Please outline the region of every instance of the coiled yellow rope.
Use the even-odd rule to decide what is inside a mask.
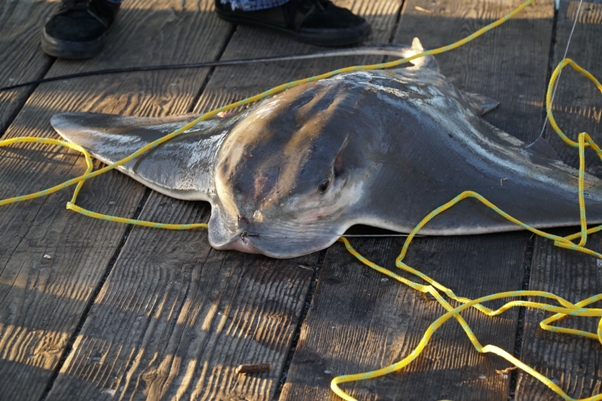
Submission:
[[[93,169],[93,163],[90,154],[81,146],[67,142],[47,138],[25,137],[14,138],[0,141],[0,147],[9,146],[18,143],[41,143],[71,148],[80,152],[84,155],[87,167],[85,174],[89,174]],[[73,184],[68,181],[47,189],[26,195],[18,196],[2,200],[0,200],[0,206],[33,199],[45,196],[61,190]],[[83,180],[78,182],[71,201],[75,200],[83,184]]]
[[[554,120],[551,109],[551,93],[560,71],[568,65],[587,77],[602,91],[602,85],[588,72],[569,59],[565,59],[556,68],[550,81],[546,98],[546,109],[552,127],[568,145],[579,148],[580,163],[578,196],[579,200],[581,229],[578,233],[565,237],[556,236],[531,227],[510,216],[477,193],[470,191],[464,192],[432,212],[421,221],[409,235],[396,261],[397,267],[416,276],[428,284],[421,284],[405,278],[368,260],[355,251],[345,237],[340,238],[350,253],[368,266],[418,291],[430,294],[448,311],[430,325],[419,344],[406,358],[392,365],[374,371],[335,377],[331,383],[332,390],[344,400],[354,400],[339,387],[340,383],[362,380],[378,377],[404,368],[416,358],[426,346],[435,331],[452,316],[459,322],[477,351],[483,353],[495,353],[541,381],[564,399],[576,401],[565,393],[558,385],[498,347],[491,345],[482,345],[459,313],[472,306],[489,316],[496,316],[511,308],[519,306],[545,310],[556,314],[540,322],[541,329],[598,339],[602,344],[602,309],[586,307],[602,299],[602,294],[598,294],[574,304],[549,292],[529,290],[504,292],[490,295],[473,300],[455,295],[453,291],[403,262],[409,246],[416,233],[434,217],[467,198],[473,198],[483,203],[507,219],[536,234],[552,240],[556,246],[574,250],[602,258],[602,255],[585,247],[587,235],[602,230],[602,225],[587,230],[586,214],[583,191],[584,185],[584,149],[591,146],[602,160],[602,151],[586,132],[579,134],[577,143],[564,135]],[[533,2],[528,0],[512,12],[502,18],[455,43],[406,58],[390,62],[363,66],[353,66],[281,85],[257,95],[211,111],[162,138],[144,147],[119,161],[94,172],[90,154],[80,146],[52,139],[23,137],[0,141],[0,147],[22,142],[35,142],[68,147],[84,154],[87,166],[86,172],[80,176],[48,189],[31,194],[0,200],[0,206],[48,195],[77,183],[72,199],[67,204],[67,208],[90,217],[129,224],[143,225],[149,227],[180,230],[207,227],[207,224],[167,224],[136,220],[100,214],[81,208],[75,204],[77,196],[84,182],[126,163],[191,128],[198,123],[219,113],[239,107],[301,84],[348,72],[396,67],[413,59],[442,53],[454,49],[467,43],[511,18]],[[593,333],[550,325],[567,315],[601,318],[597,333]],[[555,301],[559,306],[532,301],[514,300],[493,311],[482,304],[498,298],[539,297]],[[578,401],[602,400],[602,395],[598,394]],[[455,308],[446,300],[445,296],[459,303]],[[579,243],[571,242],[579,237]]]
[[[586,307],[602,299],[602,294],[595,295],[574,304],[549,292],[531,290],[511,291],[494,294],[475,299],[459,297],[450,289],[403,262],[413,238],[431,219],[467,198],[474,198],[487,206],[503,217],[540,236],[554,241],[556,246],[581,252],[600,258],[602,254],[584,247],[588,235],[602,230],[602,225],[587,229],[584,193],[585,147],[592,147],[602,161],[602,151],[585,132],[579,133],[577,143],[566,137],[555,121],[551,109],[551,95],[556,81],[561,70],[568,65],[589,79],[602,91],[602,86],[597,79],[570,59],[565,59],[557,66],[552,75],[546,97],[546,110],[553,129],[566,143],[579,149],[579,168],[578,191],[581,231],[566,237],[557,236],[534,228],[525,224],[509,215],[480,195],[472,191],[465,191],[447,203],[437,208],[424,218],[409,234],[396,261],[397,267],[416,276],[429,285],[425,285],[407,279],[366,259],[354,249],[346,238],[341,239],[348,251],[364,264],[420,292],[430,294],[448,311],[428,327],[417,347],[404,359],[392,365],[373,371],[335,377],[331,382],[331,389],[340,397],[349,401],[356,401],[338,386],[342,383],[364,380],[379,377],[405,368],[423,351],[433,334],[441,325],[452,317],[457,320],[478,352],[496,354],[540,381],[565,400],[572,401],[587,401],[602,400],[602,393],[578,400],[569,396],[555,383],[497,346],[481,344],[459,313],[471,306],[489,316],[498,315],[513,307],[525,307],[553,312],[554,315],[540,322],[540,327],[545,330],[597,339],[602,345],[602,309]],[[596,333],[550,325],[568,315],[573,316],[596,317],[600,319]],[[537,297],[555,300],[560,306],[536,302],[516,300],[508,302],[496,310],[491,310],[481,304],[497,299]],[[452,307],[442,294],[462,304],[456,308]],[[572,240],[580,238],[579,243],[575,244]]]

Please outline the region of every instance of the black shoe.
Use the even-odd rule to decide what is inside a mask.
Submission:
[[[336,6],[328,0],[292,0],[278,7],[255,11],[243,11],[239,9],[233,10],[230,3],[223,4],[220,0],[215,0],[216,11],[219,17],[225,20],[236,23],[257,26],[267,28],[291,35],[298,41],[321,46],[343,46],[361,43],[368,37],[371,31],[370,25],[362,18],[355,15],[350,11]]]
[[[41,42],[43,51],[49,55],[61,58],[72,59],[83,59],[93,57],[100,53],[106,41],[106,32],[113,22],[120,5],[106,0],[63,0],[59,8],[51,15],[44,28]]]

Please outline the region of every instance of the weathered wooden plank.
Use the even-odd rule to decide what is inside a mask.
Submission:
[[[186,232],[154,231],[134,228],[123,251],[93,307],[67,361],[49,395],[47,400],[62,400],[76,393],[79,399],[104,399],[107,394],[129,399],[165,399],[178,398],[216,400],[237,399],[268,400],[278,382],[291,338],[304,303],[308,284],[317,255],[294,260],[280,261],[259,256],[215,251],[209,246],[206,231]],[[208,219],[207,210],[192,202],[181,202],[163,197],[150,202],[142,218],[174,222],[202,221]],[[272,367],[268,373],[243,375],[235,374],[236,366],[246,363],[269,363]]]
[[[569,396],[579,399],[588,397],[601,392],[602,376],[600,350],[600,344],[594,340],[557,333],[550,333],[539,328],[539,322],[550,315],[544,312],[528,310],[525,316],[525,321],[521,357],[523,361],[559,385]],[[594,258],[555,248],[551,242],[538,239],[535,244],[529,288],[539,290],[548,291],[574,302],[584,299],[592,295],[602,292],[602,287],[599,275],[599,266]],[[518,377],[515,400],[541,400],[560,399],[549,388],[527,375],[521,372]],[[597,328],[597,319],[588,318],[572,318],[559,321],[557,325],[595,332]],[[602,241],[594,237],[587,244],[596,249],[602,249]],[[556,234],[568,235],[576,230],[564,230]]]
[[[236,399],[270,400],[275,392],[305,300],[318,255],[281,261],[231,252],[217,252],[208,246],[205,233],[160,233],[134,229],[81,331],[71,354],[47,399],[63,399],[73,392],[97,399],[109,393],[125,398],[224,400]],[[280,83],[326,71],[364,58],[353,58],[345,60],[321,60],[309,62],[286,62],[261,66],[217,68],[194,111],[200,112],[254,94]],[[238,27],[224,54],[224,59],[287,54],[311,51],[313,47],[293,42],[288,38],[252,28]],[[192,203],[176,202],[153,192],[142,214],[143,218],[170,219],[187,222],[206,219]],[[270,373],[238,375],[234,372],[239,363],[271,363]],[[360,4],[367,14],[389,12],[397,7],[392,1],[366,2]],[[388,31],[381,32],[377,38],[383,40],[390,37],[396,16],[392,13],[377,24],[388,20]]]
[[[550,315],[537,311],[526,311],[521,358],[527,363],[559,385],[570,397],[583,398],[602,392],[602,360],[599,343],[594,340],[543,331],[539,327],[539,322]],[[600,265],[594,258],[568,251],[555,248],[551,242],[543,239],[536,239],[529,288],[549,291],[574,302],[602,292],[602,282],[600,278]],[[555,118],[561,127],[571,138],[576,139],[578,132],[588,131],[599,144],[602,139],[599,128],[600,116],[600,94],[594,85],[568,68],[562,73],[553,108]],[[602,2],[583,2],[577,25],[567,55],[599,78],[602,76],[601,57],[594,49],[598,45],[602,29]],[[558,15],[556,43],[553,50],[554,58],[552,64],[553,68],[562,60],[580,1],[562,1]],[[522,372],[518,377],[516,395],[516,400],[547,400],[556,398],[552,391]],[[548,128],[547,135],[563,161],[577,167],[577,150],[567,146]],[[596,333],[598,322],[594,319],[582,318],[562,319],[558,325],[578,328]],[[588,151],[587,155],[592,172],[600,174],[600,163],[593,152]],[[597,235],[588,239],[588,246],[597,250],[602,249],[602,240]],[[578,230],[558,230],[555,234],[566,235]]]
[[[0,375],[0,393],[3,399],[38,399],[43,392],[106,271],[127,227],[86,218],[63,210],[70,195],[64,192],[31,202],[0,208]],[[127,2],[110,37],[108,48],[98,57],[87,62],[56,62],[49,74],[55,75],[99,68],[124,66],[135,62],[141,64],[197,61],[216,57],[230,29],[229,25],[214,18],[211,0],[183,3],[163,0]],[[43,85],[34,92],[7,132],[6,137],[25,136],[55,136],[48,122],[55,111],[73,110],[152,115],[185,112],[191,105],[208,71],[197,71],[175,71],[89,78]],[[73,153],[37,145],[25,145],[0,150],[0,197],[4,198],[37,190],[80,174],[84,168],[83,160]],[[96,211],[132,217],[145,192],[143,187],[120,174],[115,173],[103,176],[86,185],[79,203]],[[192,52],[190,42],[196,44]]]
[[[400,360],[414,349],[429,324],[444,312],[438,304],[358,264],[339,246],[330,249],[320,273],[314,301],[306,319],[282,395],[281,400],[312,399],[338,399],[328,390],[332,376],[371,370]],[[536,137],[541,121],[541,111],[531,104],[543,95],[553,15],[553,1],[539,2],[525,14],[461,49],[438,57],[442,71],[458,86],[469,91],[483,93],[501,101],[502,106],[486,118],[497,126],[525,140]],[[498,357],[476,353],[458,324],[451,321],[440,329],[422,355],[404,372],[373,381],[343,385],[353,396],[363,400],[394,399],[412,400],[437,399],[469,400],[504,399],[508,396],[509,374],[497,372],[509,365]],[[496,292],[522,288],[524,256],[530,242],[528,233],[507,234],[457,238],[422,238],[411,246],[407,262],[463,296],[476,297]],[[407,43],[415,36],[419,36],[427,49],[453,42],[512,10],[520,3],[505,1],[475,1],[465,2],[443,1],[407,1],[395,42]],[[517,312],[512,310],[499,318],[487,318],[473,311],[467,311],[465,317],[483,344],[492,343],[512,353],[514,348]],[[364,255],[390,267],[402,244],[401,240],[358,240],[352,241]]]
[[[333,376],[372,370],[402,359],[414,349],[428,325],[444,312],[436,302],[372,271],[347,256],[341,246],[330,250],[320,273],[314,301],[302,330],[299,343],[281,399],[337,399],[330,393],[329,383]],[[436,334],[423,354],[401,374],[394,374],[384,378],[343,386],[353,397],[363,400],[398,399],[418,400],[423,399],[462,399],[467,400],[502,399],[508,379],[495,371],[506,366],[497,359],[476,353],[457,324],[451,320]],[[411,249],[408,262],[464,296],[475,297],[496,291],[508,290],[520,284],[522,277],[522,255],[526,242],[526,235],[505,234],[493,236],[483,236],[458,244],[456,239],[420,239]],[[483,344],[493,343],[512,350],[516,315],[510,314],[494,319],[485,319],[473,310],[463,314]],[[401,240],[356,241],[358,250],[365,256],[390,268],[401,247]],[[509,256],[501,261],[492,256],[491,249],[497,249],[495,256],[499,259],[503,251]]]
[[[0,4],[0,54],[2,54],[2,61],[0,65],[0,87],[33,80],[41,78],[50,67],[54,59],[44,54],[40,48],[40,37],[42,24],[54,4],[49,2],[29,0],[20,0],[18,1],[5,1]],[[0,138],[7,128],[9,123],[24,104],[32,89],[27,87],[15,90],[0,92]]]

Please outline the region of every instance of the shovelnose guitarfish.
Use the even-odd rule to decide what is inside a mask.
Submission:
[[[122,172],[158,192],[179,199],[210,202],[209,240],[213,248],[263,254],[276,258],[291,258],[323,249],[331,245],[351,226],[361,224],[407,233],[430,212],[466,190],[476,191],[507,213],[536,228],[579,225],[577,189],[578,171],[560,162],[545,140],[539,139],[529,146],[482,120],[481,115],[495,106],[489,99],[460,91],[446,80],[431,57],[423,57],[407,68],[351,72],[301,85],[272,96],[235,115],[203,121],[188,131],[119,168]],[[52,116],[51,123],[63,138],[82,146],[102,162],[113,163],[197,117],[189,115],[160,118],[145,118],[83,113],[63,113]],[[464,235],[506,231],[522,229],[475,200],[466,200],[435,218],[419,232],[426,235]],[[588,174],[586,181],[587,216],[591,223],[602,223],[602,181]],[[418,40],[401,55],[408,56],[423,50]]]

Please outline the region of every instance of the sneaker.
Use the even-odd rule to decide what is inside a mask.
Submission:
[[[222,3],[222,0],[215,0],[216,11],[219,17],[230,22],[261,27],[278,31],[293,36],[297,41],[320,46],[344,46],[358,44],[365,40],[371,32],[371,28],[365,19],[355,15],[347,9],[335,6],[330,0],[291,0],[281,6],[255,11],[245,11],[238,9],[232,9],[230,3]]]
[[[63,0],[59,8],[51,15],[44,28],[41,42],[43,51],[49,55],[67,59],[84,59],[93,57],[100,53],[106,41],[106,32],[113,22],[120,5],[106,0]]]

